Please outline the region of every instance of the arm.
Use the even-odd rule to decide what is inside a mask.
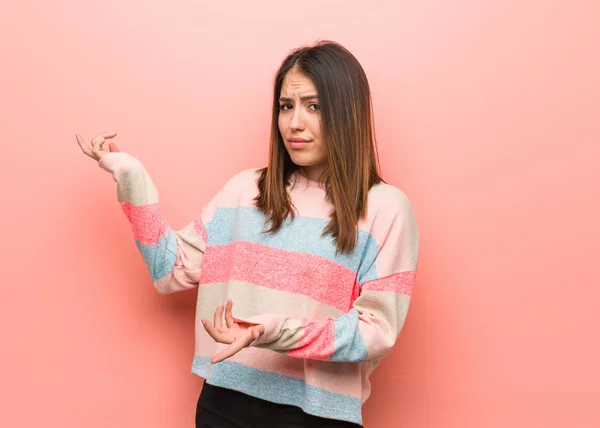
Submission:
[[[159,293],[169,293],[196,287],[198,283],[207,237],[202,216],[215,205],[215,198],[208,204],[197,218],[180,230],[174,231],[161,214],[157,191],[149,175],[139,160],[124,152],[112,152],[104,155],[99,161],[99,166],[112,174],[117,184],[117,198],[131,225],[136,244],[150,274],[153,284]]]
[[[413,211],[407,199],[403,198],[396,212],[386,220],[380,220],[387,224],[381,226],[387,231],[380,243],[380,250],[374,262],[360,279],[361,290],[359,295],[348,312],[339,318],[330,317],[323,320],[310,321],[291,318],[284,315],[266,314],[239,321],[264,325],[264,333],[250,345],[287,353],[290,357],[338,362],[356,362],[380,359],[388,353],[395,343],[404,323],[408,310],[413,284],[416,275],[419,241],[419,234]]]

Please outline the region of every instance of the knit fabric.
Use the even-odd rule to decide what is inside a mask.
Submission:
[[[416,274],[419,246],[419,232],[412,207],[405,194],[393,186],[382,183],[371,188],[368,197],[368,215],[359,224],[357,246],[351,254],[338,253],[331,235],[322,236],[332,209],[320,184],[295,173],[288,188],[297,216],[286,220],[277,233],[266,233],[266,217],[253,205],[257,192],[257,169],[245,170],[232,177],[204,207],[195,219],[180,230],[172,229],[161,213],[157,190],[142,163],[128,153],[114,152],[102,157],[99,166],[111,173],[117,184],[117,198],[131,225],[136,244],[146,264],[153,284],[161,294],[197,287],[195,346],[192,371],[214,385],[233,389],[272,402],[299,406],[305,413],[362,424],[361,408],[370,393],[369,375],[395,343],[405,321]],[[215,343],[202,326],[201,318],[212,319],[216,307],[230,298],[233,302],[234,318],[265,325],[265,333],[249,347],[223,362],[211,365],[210,358],[228,345]]]

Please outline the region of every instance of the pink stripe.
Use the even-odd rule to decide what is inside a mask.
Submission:
[[[208,240],[208,236],[205,228],[201,218],[197,217],[194,221],[194,229],[197,234],[201,237],[205,244]]]
[[[168,224],[163,218],[160,212],[159,204],[155,203],[141,206],[136,206],[129,203],[125,203],[121,205],[124,212],[131,224],[134,238],[144,245],[157,245],[159,239],[165,235],[168,228]]]
[[[411,296],[413,291],[414,283],[416,276],[416,271],[406,271],[391,275],[387,277],[367,282],[363,285],[362,290],[379,291],[391,291],[400,294]]]
[[[200,284],[224,283],[232,280],[243,281],[256,285],[308,296],[317,301],[347,312],[351,306],[356,277],[355,272],[336,263],[315,255],[294,252],[277,249],[255,243],[239,241],[225,246],[212,246],[207,248],[203,262]]]
[[[354,302],[359,296],[360,292],[360,287],[357,281],[355,283],[351,297],[350,301],[351,303],[351,307]],[[349,307],[348,309],[350,309]]]
[[[308,324],[304,329],[302,337],[297,348],[289,352],[290,356],[298,358],[308,358],[327,361],[334,351],[334,347],[335,331],[332,316],[326,319]]]

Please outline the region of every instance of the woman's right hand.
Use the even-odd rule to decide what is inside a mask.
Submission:
[[[83,153],[95,160],[98,161],[106,154],[110,152],[118,152],[119,150],[117,146],[114,142],[108,141],[116,136],[116,132],[111,133],[104,133],[99,135],[87,143],[78,133],[76,136],[77,141]]]

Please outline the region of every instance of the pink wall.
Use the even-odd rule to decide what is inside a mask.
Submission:
[[[335,39],[350,48],[364,65],[372,84],[383,167],[389,181],[402,187],[414,202],[422,232],[422,256],[414,303],[397,348],[374,375],[374,393],[366,408],[366,427],[457,428],[597,428],[600,424],[600,276],[598,272],[600,201],[600,108],[599,3],[594,1],[493,0],[372,1],[311,0],[295,3],[275,1],[182,2],[29,0],[3,3],[0,18],[0,134],[3,148],[0,163],[3,281],[0,317],[1,334],[0,427],[191,427],[200,381],[190,374],[194,293],[160,297],[153,290],[114,195],[114,182],[79,152],[73,133],[90,137],[104,130],[118,130],[120,146],[143,160],[160,188],[164,209],[174,226],[183,226],[225,179],[242,168],[261,165],[266,155],[272,75],[289,48],[321,38]]]

